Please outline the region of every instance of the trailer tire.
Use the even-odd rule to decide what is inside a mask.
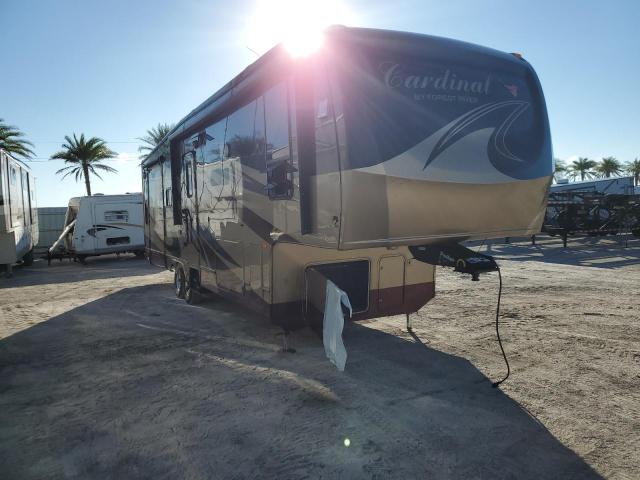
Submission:
[[[24,256],[22,260],[24,266],[32,266],[34,261],[34,256],[33,249],[26,254]]]
[[[174,273],[174,289],[177,298],[185,299],[185,278],[184,271],[181,266],[176,266]]]
[[[145,256],[145,251],[143,250],[138,250],[134,251],[135,258],[144,258]]]
[[[197,274],[192,273],[186,283],[184,299],[188,304],[193,305],[199,304],[202,298],[200,293],[199,284],[197,280]]]

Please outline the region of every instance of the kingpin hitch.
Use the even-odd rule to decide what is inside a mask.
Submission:
[[[457,272],[465,274],[470,274],[472,281],[478,281],[480,274],[498,270],[498,266],[493,257],[475,252],[457,243],[450,242],[450,243],[416,246],[410,246],[409,249],[415,259],[432,265],[452,268]]]

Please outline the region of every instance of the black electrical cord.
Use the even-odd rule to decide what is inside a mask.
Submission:
[[[492,387],[495,388],[497,387],[505,381],[506,381],[510,374],[510,366],[504,349],[502,343],[499,330],[499,322],[500,306],[502,290],[502,283],[501,272],[499,266],[497,268],[499,279],[499,287],[497,304],[496,313],[496,320],[495,322],[497,339],[507,368],[507,372],[505,377],[498,381],[492,383]]]

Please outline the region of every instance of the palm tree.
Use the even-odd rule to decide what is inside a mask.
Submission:
[[[582,181],[589,178],[593,178],[594,174],[593,169],[598,165],[595,161],[585,157],[580,157],[579,159],[573,161],[569,168],[569,175],[573,180],[579,176]]]
[[[635,185],[640,185],[640,159],[636,158],[634,161],[630,162],[626,165],[626,172],[634,177],[634,181]]]
[[[618,176],[622,173],[623,169],[623,165],[614,157],[605,157],[596,167],[595,169],[599,176],[603,178],[609,178],[612,176]]]
[[[63,150],[57,152],[51,156],[51,160],[63,160],[69,165],[58,170],[55,174],[60,174],[65,172],[62,178],[74,174],[77,182],[84,176],[87,195],[91,197],[91,190],[89,174],[91,173],[102,179],[96,170],[100,170],[112,173],[117,173],[117,170],[107,165],[102,164],[101,161],[115,157],[116,153],[109,149],[104,140],[96,137],[85,139],[84,133],[77,138],[75,132],[72,138],[65,136],[65,142],[62,146]]]
[[[155,127],[147,130],[147,135],[143,137],[139,137],[138,140],[143,141],[144,145],[139,146],[138,151],[142,154],[140,158],[142,161],[151,152],[174,127],[172,124],[160,123]]]
[[[557,183],[558,179],[563,177],[562,173],[563,174],[567,174],[568,170],[569,170],[564,161],[558,158],[554,158],[555,167],[553,177]]]
[[[30,147],[34,147],[32,143],[24,139],[24,135],[20,130],[13,126],[5,124],[3,119],[0,118],[0,148],[11,154],[27,158],[33,156],[34,154]]]

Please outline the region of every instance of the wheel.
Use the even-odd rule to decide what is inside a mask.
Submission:
[[[30,266],[32,265],[34,261],[34,257],[33,250],[31,250],[26,254],[25,254],[22,260],[24,266]]]
[[[136,258],[143,258],[145,257],[145,253],[144,250],[138,250],[133,252]]]
[[[193,305],[200,303],[201,299],[201,293],[200,295],[199,285],[196,279],[192,275],[191,278],[187,281],[185,289],[184,299],[188,304]]]
[[[174,283],[175,293],[178,298],[185,298],[185,276],[182,267],[176,266],[174,273]]]

